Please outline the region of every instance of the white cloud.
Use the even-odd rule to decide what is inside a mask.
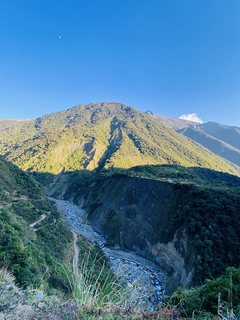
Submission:
[[[61,36],[59,36],[59,39],[61,39]]]
[[[188,114],[186,115],[184,114],[179,117],[179,119],[182,119],[191,121],[201,123],[203,123],[203,121],[198,117],[196,113],[191,113],[193,114]]]

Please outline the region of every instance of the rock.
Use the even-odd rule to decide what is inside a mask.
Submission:
[[[35,299],[40,301],[41,300],[43,299],[43,293],[42,292],[38,292],[40,293],[36,294]]]
[[[7,285],[6,284],[6,289],[9,290],[11,290],[13,288],[14,284],[12,283]]]

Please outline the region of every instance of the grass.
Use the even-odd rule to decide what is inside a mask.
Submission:
[[[14,277],[10,271],[5,267],[4,266],[1,270],[0,268],[0,283],[7,282],[13,282],[15,280]]]
[[[141,294],[138,287],[138,280],[131,283],[127,283],[127,286],[123,285],[124,282],[123,273],[120,268],[116,276],[108,268],[105,272],[105,263],[103,263],[102,268],[96,272],[95,266],[102,258],[97,254],[94,260],[90,259],[90,250],[81,261],[78,269],[78,273],[71,273],[67,267],[61,264],[61,266],[65,273],[68,283],[70,284],[71,298],[77,304],[79,312],[80,319],[110,319],[116,320],[121,319],[170,319],[170,316],[174,314],[174,311],[169,308],[163,308],[153,312],[139,307],[139,296],[141,299]]]
[[[0,304],[2,308],[0,315],[11,316],[15,316],[15,319],[20,319],[18,311],[19,306],[22,312],[29,312],[29,319],[39,319],[46,320],[51,315],[53,320],[71,320],[75,319],[82,320],[95,320],[100,319],[115,320],[126,319],[124,320],[157,319],[162,320],[179,319],[206,320],[233,320],[238,319],[237,315],[239,310],[235,308],[223,301],[220,293],[218,294],[217,311],[215,315],[205,310],[187,315],[185,311],[185,305],[188,299],[186,293],[178,303],[174,302],[174,294],[171,301],[165,303],[156,311],[142,310],[135,304],[131,300],[131,294],[119,283],[117,278],[110,273],[105,277],[103,282],[99,281],[104,271],[104,265],[97,275],[94,270],[94,265],[99,258],[96,255],[96,260],[90,263],[92,267],[89,268],[89,253],[87,253],[85,258],[80,262],[78,275],[74,275],[63,266],[67,277],[71,285],[71,301],[57,296],[56,293],[50,296],[45,293],[44,288],[38,289],[28,288],[28,290],[18,289],[14,283],[14,278],[7,268],[0,269],[0,287],[2,294],[0,297]],[[44,298],[40,301],[36,299],[36,294],[41,291],[43,294]],[[6,288],[8,284],[11,284],[11,288]],[[135,287],[132,283],[130,286]],[[175,296],[179,294],[177,291]]]
[[[130,298],[128,290],[122,286],[115,275],[109,270],[105,271],[105,262],[97,274],[95,271],[95,267],[102,258],[97,254],[93,260],[90,260],[90,250],[81,261],[78,269],[78,273],[69,273],[69,269],[61,265],[66,275],[70,288],[73,300],[76,302],[79,307],[81,315],[88,314],[95,314],[104,313],[117,307],[120,308],[126,308],[127,305]]]

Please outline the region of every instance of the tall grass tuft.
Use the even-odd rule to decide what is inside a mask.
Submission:
[[[132,283],[127,283],[124,276],[124,272],[120,269],[116,275],[107,267],[104,259],[97,253],[92,260],[91,250],[89,250],[79,264],[77,272],[69,272],[70,268],[65,267],[61,265],[67,278],[72,299],[77,303],[79,310],[79,315],[82,320],[109,319],[107,320],[134,319],[160,319],[169,320],[174,316],[175,312],[167,307],[163,307],[156,311],[151,312],[145,308],[141,308],[138,301],[145,297],[141,290],[137,279]],[[99,261],[103,261],[101,268],[95,268]]]
[[[104,261],[100,270],[96,271],[96,265],[102,257],[98,257],[98,253],[92,261],[90,251],[89,251],[80,262],[77,273],[70,273],[67,268],[62,265],[70,287],[72,297],[79,307],[80,313],[89,313],[96,314],[108,312],[113,310],[117,310],[129,308],[129,302],[132,298],[129,289],[124,287],[120,282],[117,276],[114,275],[110,270],[106,270],[105,261]]]
[[[3,282],[11,282],[15,281],[15,279],[13,275],[7,268],[8,267],[2,267],[0,270],[0,283]]]

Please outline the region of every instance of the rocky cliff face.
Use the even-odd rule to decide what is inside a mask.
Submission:
[[[95,182],[85,201],[86,206],[90,205],[90,212],[89,217],[95,229],[105,235],[109,245],[116,245],[125,250],[129,250],[148,258],[158,263],[168,275],[168,283],[167,285],[169,293],[173,292],[179,284],[185,288],[191,285],[194,273],[192,250],[183,226],[173,233],[169,232],[169,226],[173,210],[175,210],[174,199],[174,185],[170,183],[136,178],[126,177],[114,177],[101,181]]]

